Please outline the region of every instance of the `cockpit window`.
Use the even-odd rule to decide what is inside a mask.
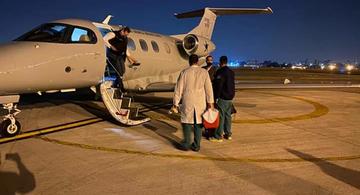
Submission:
[[[68,28],[68,26],[60,24],[45,24],[35,29],[15,40],[16,41],[26,41],[45,42],[50,42],[59,43],[63,42],[65,36]]]
[[[76,27],[73,30],[70,41],[68,42],[73,43],[96,43],[96,37],[94,33],[90,30],[85,29]]]

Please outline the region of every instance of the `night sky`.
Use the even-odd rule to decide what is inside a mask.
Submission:
[[[250,7],[263,8],[270,6],[274,11],[274,15],[250,15],[228,16],[219,17],[215,29],[213,40],[217,46],[214,56],[227,55],[233,60],[275,60],[281,62],[293,62],[318,59],[323,60],[327,59],[337,61],[356,60],[360,61],[360,0],[215,0],[210,1],[190,0],[172,1],[158,0],[133,0],[129,1],[121,0],[96,1],[92,0],[85,1],[67,0],[42,1],[36,0],[27,1],[13,0],[0,0],[0,43],[6,42],[15,38],[25,32],[42,23],[65,18],[80,18],[95,21],[101,21],[109,14],[117,16],[112,20],[112,24],[124,24],[138,29],[165,34],[179,34],[188,32],[199,23],[199,19],[176,19],[172,14],[208,7]]]

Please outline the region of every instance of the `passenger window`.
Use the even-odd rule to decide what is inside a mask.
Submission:
[[[60,43],[64,41],[64,39],[66,32],[68,28],[66,25],[56,24],[45,24],[29,32],[15,40],[16,41],[30,41],[43,42],[47,42]]]
[[[145,40],[141,39],[139,40],[140,44],[140,45],[143,51],[147,52],[148,50],[148,46]]]
[[[133,51],[137,50],[136,49],[136,46],[134,40],[130,38],[128,38],[128,43],[127,47]]]
[[[71,36],[71,41],[69,42],[76,43],[92,43],[96,42],[96,38],[93,32],[92,31],[80,28],[74,28],[73,32]]]
[[[166,43],[164,43],[165,49],[168,54],[172,53],[171,52],[170,46]]]
[[[158,44],[154,41],[151,42],[153,50],[157,53],[159,53],[159,48]]]

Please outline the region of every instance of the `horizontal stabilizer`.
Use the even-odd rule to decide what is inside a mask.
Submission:
[[[204,14],[205,13],[205,9],[208,9],[209,10],[218,16],[226,15],[230,15],[249,14],[269,14],[273,13],[272,9],[269,7],[268,7],[264,9],[250,8],[207,8],[194,11],[177,14],[175,14],[175,17],[179,18],[177,19],[187,18],[202,17]]]

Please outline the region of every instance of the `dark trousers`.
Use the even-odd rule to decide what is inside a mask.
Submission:
[[[232,126],[232,115],[231,117],[232,107],[233,105],[232,100],[227,100],[219,99],[217,103],[217,106],[220,113],[220,124],[219,128],[216,129],[214,137],[217,139],[222,139],[223,134],[224,132],[226,136],[231,136],[232,134],[231,128]]]
[[[112,66],[115,70],[120,78],[121,77],[122,77],[125,72],[125,61],[124,56],[116,54],[110,51],[108,51],[107,55],[110,62]]]
[[[117,82],[115,82],[121,86],[119,87],[123,89],[123,87],[122,78],[125,72],[125,61],[123,56],[121,55],[114,54],[114,53],[110,51],[109,50],[107,54],[109,62],[111,63],[110,66],[115,70],[117,77]]]
[[[205,129],[205,133],[204,136],[208,139],[212,137],[214,137],[214,136],[216,129]]]
[[[202,136],[202,125],[200,124],[196,124],[196,116],[194,116],[194,124],[188,124],[182,123],[182,124],[184,139],[181,144],[183,148],[187,150],[191,148],[196,150],[200,149],[200,144]],[[193,128],[194,130],[194,141],[191,145],[191,134]]]

